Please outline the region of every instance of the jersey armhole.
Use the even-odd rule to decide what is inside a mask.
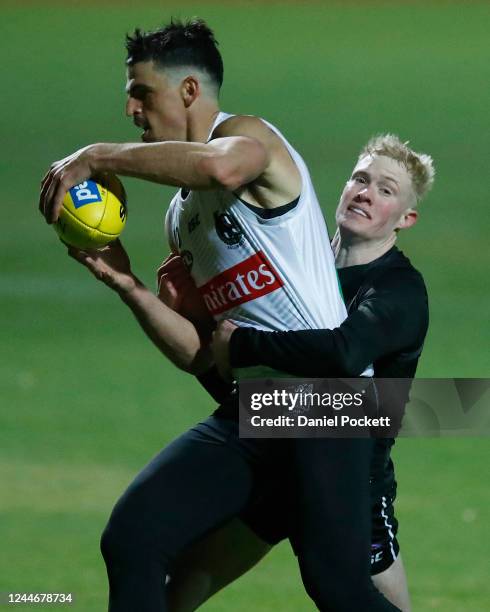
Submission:
[[[270,209],[261,208],[257,206],[251,204],[247,202],[234,193],[238,200],[246,206],[250,210],[263,219],[270,219],[279,217],[289,212],[295,208],[299,202],[300,196],[296,198],[291,202],[287,204],[283,205]]]

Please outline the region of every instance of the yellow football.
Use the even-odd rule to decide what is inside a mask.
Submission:
[[[70,189],[65,196],[59,218],[53,227],[63,242],[79,248],[100,248],[119,237],[125,226],[127,215],[126,195],[123,185],[115,175],[106,173],[97,178],[97,182],[93,180],[88,180]]]

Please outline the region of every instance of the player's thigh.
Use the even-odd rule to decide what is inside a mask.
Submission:
[[[123,536],[130,545],[147,546],[159,549],[163,556],[170,560],[183,551],[186,546],[238,513],[248,500],[251,492],[253,479],[252,470],[246,459],[225,441],[208,436],[198,425],[181,436],[156,455],[134,480],[116,505],[109,523],[109,530],[115,532],[111,540]]]
[[[340,546],[342,538],[347,542],[353,540],[355,528],[362,522],[364,544],[369,548],[370,534],[370,512],[369,467],[372,451],[372,442],[366,439],[298,439],[293,441],[294,477],[298,498],[296,523],[301,537],[308,539],[308,545],[323,551],[329,548],[328,543],[335,539]],[[356,537],[361,538],[359,532]]]
[[[396,559],[389,568],[378,574],[371,576],[375,585],[390,601],[404,612],[410,612],[411,608],[406,575],[401,554],[399,554]]]
[[[171,612],[190,612],[196,609],[210,597],[251,569],[272,547],[276,543],[288,536],[288,511],[291,505],[290,484],[286,478],[281,477],[284,472],[284,452],[281,445],[274,445],[260,462],[260,469],[255,470],[253,493],[238,518],[234,518],[218,529],[211,532],[190,546],[178,559],[167,586],[167,596]]]
[[[171,612],[190,612],[196,609],[214,594],[241,576],[254,566],[270,550],[271,546],[260,538],[244,523],[239,518],[234,518],[223,526],[205,536],[190,546],[177,560],[172,571],[167,587],[167,599]]]

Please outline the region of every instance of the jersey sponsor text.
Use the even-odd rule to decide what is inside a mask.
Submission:
[[[213,315],[217,315],[237,306],[268,294],[283,286],[282,280],[266,257],[263,251],[259,251],[250,257],[224,271],[199,288],[201,294],[209,311]]]

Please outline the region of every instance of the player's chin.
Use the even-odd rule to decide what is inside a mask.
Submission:
[[[365,223],[370,220],[363,218],[353,218],[349,217],[341,220],[337,224],[343,235],[349,234],[353,236],[362,237],[367,237],[369,233],[369,223]]]

